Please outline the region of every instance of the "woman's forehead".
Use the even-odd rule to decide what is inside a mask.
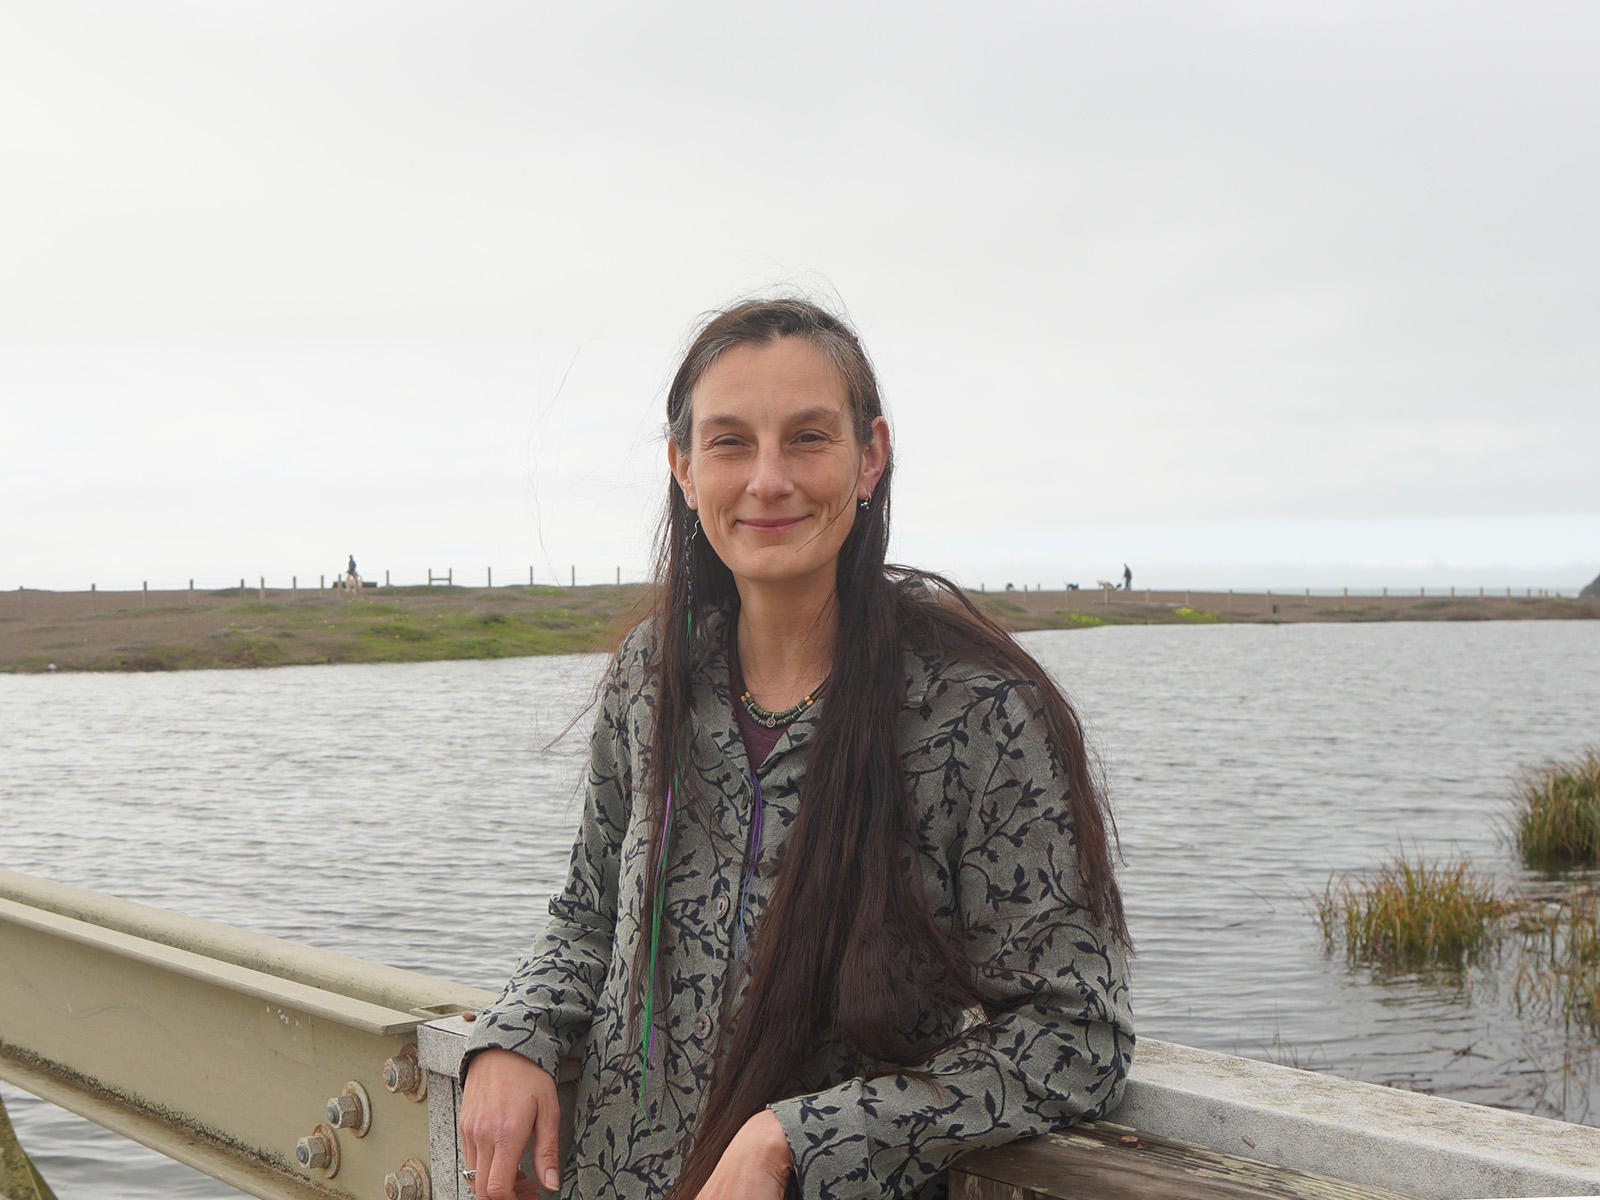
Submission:
[[[848,421],[848,392],[842,376],[826,355],[807,339],[790,337],[763,344],[742,344],[728,349],[708,368],[690,394],[694,424],[723,423],[733,420],[748,421],[758,417],[790,419],[831,415],[835,421]]]

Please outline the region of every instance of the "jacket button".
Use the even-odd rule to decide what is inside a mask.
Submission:
[[[694,1026],[696,1037],[703,1041],[710,1035],[712,1028],[712,1020],[709,1014],[702,1012],[695,1017]]]
[[[730,910],[730,902],[726,894],[718,895],[714,903],[714,911],[717,918],[721,919],[726,917]]]

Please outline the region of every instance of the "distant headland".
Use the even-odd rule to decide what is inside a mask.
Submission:
[[[0,594],[0,672],[135,671],[490,658],[608,650],[648,609],[647,585],[614,586],[389,587],[340,590],[245,587],[219,590],[59,592],[25,589]],[[1600,618],[1599,578],[1578,597],[1556,597],[1536,589],[1484,594],[1422,589],[1404,594],[1366,595],[1293,592],[1212,592],[1134,589],[1014,590],[969,592],[977,606],[1011,632],[1137,624],[1277,623]]]

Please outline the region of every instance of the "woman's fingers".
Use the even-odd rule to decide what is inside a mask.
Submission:
[[[536,1181],[520,1178],[519,1163],[529,1140],[533,1136],[541,1177],[557,1168],[559,1125],[559,1108],[554,1081],[548,1073],[520,1055],[505,1050],[486,1050],[475,1056],[469,1066],[458,1124],[463,1161],[475,1173],[471,1187],[478,1200],[519,1200],[537,1194]],[[549,1158],[548,1168],[541,1156]]]
[[[537,1100],[539,1110],[533,1132],[534,1148],[533,1161],[537,1182],[549,1191],[556,1191],[559,1186],[559,1147],[560,1119],[559,1102],[554,1082],[547,1074],[541,1071],[549,1090],[540,1089]]]
[[[527,1140],[527,1134],[518,1137],[513,1129],[503,1141],[495,1143],[486,1182],[481,1174],[474,1182],[484,1188],[476,1194],[487,1200],[513,1200],[521,1195],[516,1189],[518,1180],[520,1159]]]

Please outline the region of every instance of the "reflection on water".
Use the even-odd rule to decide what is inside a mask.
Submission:
[[[1467,853],[1508,880],[1521,876],[1496,835],[1509,776],[1594,740],[1600,703],[1600,623],[1117,627],[1023,637],[1077,701],[1110,777],[1128,866],[1124,876],[1138,949],[1135,1002],[1140,1030],[1150,1036],[1575,1120],[1600,1121],[1596,1056],[1565,1050],[1560,1026],[1518,1017],[1509,988],[1491,965],[1464,976],[1375,975],[1326,956],[1306,899],[1334,872],[1372,866],[1398,847],[1428,855]],[[0,677],[0,863],[19,870],[461,981],[496,988],[541,922],[545,897],[560,884],[578,814],[584,732],[546,747],[591,696],[601,659],[562,658],[156,675]],[[60,1193],[77,1199],[238,1194],[8,1088],[3,1094],[23,1139]]]

